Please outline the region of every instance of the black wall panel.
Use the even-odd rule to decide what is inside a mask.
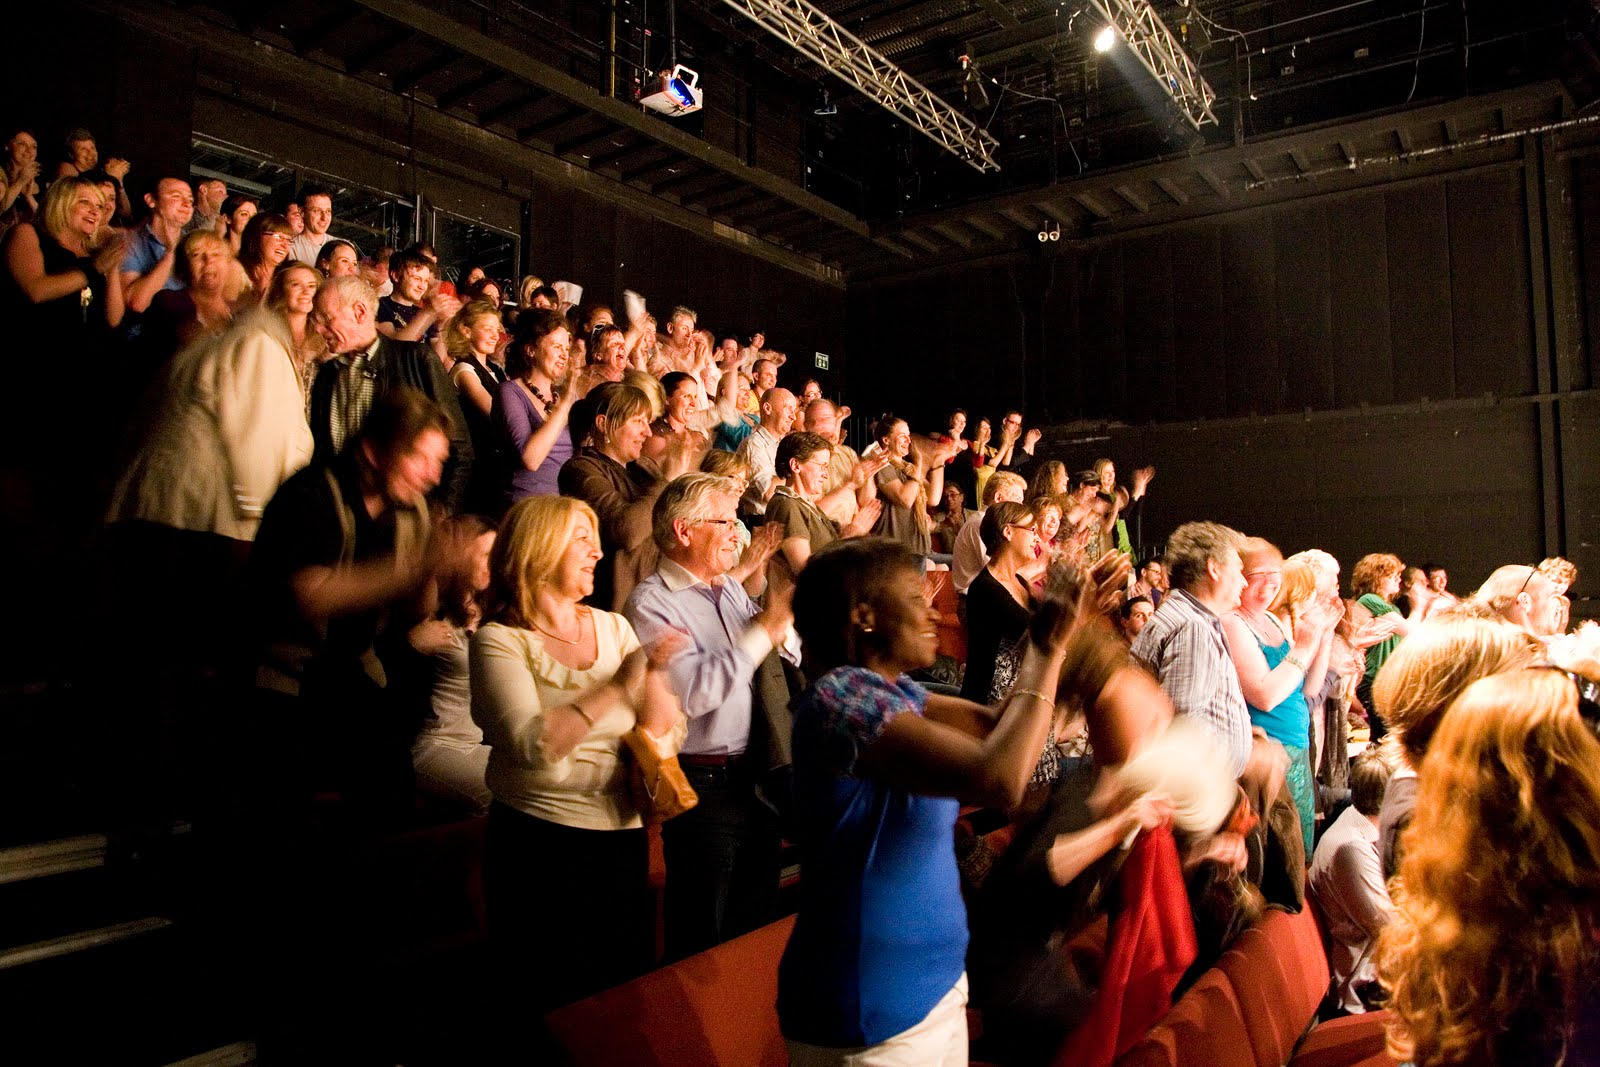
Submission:
[[[1284,409],[1329,409],[1334,405],[1333,386],[1331,272],[1326,210],[1318,205],[1280,214],[1274,220],[1277,272],[1277,313],[1280,340],[1278,369],[1282,385],[1281,402]]]
[[[1455,396],[1514,395],[1536,389],[1529,292],[1527,228],[1514,220],[1527,218],[1523,176],[1518,171],[1509,170],[1451,181],[1447,187],[1450,225],[1449,242],[1451,277]]]
[[[1173,263],[1176,387],[1173,407],[1157,418],[1197,419],[1226,417],[1228,411],[1228,388],[1221,357],[1225,342],[1225,326],[1232,287],[1221,283],[1224,275],[1220,230],[1215,227],[1194,227],[1173,234]]]
[[[1332,333],[1331,353],[1332,407],[1341,408],[1363,403],[1386,404],[1395,400],[1389,296],[1389,266],[1384,195],[1370,193],[1330,202],[1327,207],[1329,243],[1329,302]]]
[[[1396,400],[1403,402],[1429,398],[1437,400],[1454,395],[1452,302],[1447,201],[1444,183],[1416,184],[1387,193],[1386,199],[1392,352]]]

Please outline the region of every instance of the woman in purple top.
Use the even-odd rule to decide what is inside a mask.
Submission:
[[[491,421],[506,475],[504,486],[508,504],[535,495],[558,495],[557,476],[562,465],[574,454],[567,420],[576,394],[569,369],[570,336],[564,315],[545,309],[529,309],[518,317],[505,357],[509,380],[501,384],[493,402]]]

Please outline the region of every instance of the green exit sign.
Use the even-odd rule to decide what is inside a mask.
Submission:
[[[817,351],[814,355],[814,360],[815,368],[821,370],[829,370],[830,355]]]

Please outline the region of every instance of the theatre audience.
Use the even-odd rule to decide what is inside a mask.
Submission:
[[[33,133],[25,129],[16,129],[5,142],[4,174],[0,174],[0,233],[19,222],[32,222],[39,210],[42,193],[38,180],[40,173],[37,141]]]
[[[186,180],[163,176],[157,182],[152,192],[144,195],[143,201],[150,214],[145,224],[132,233],[122,267],[122,281],[129,311],[143,313],[158,291],[181,288],[182,283],[174,274],[179,244],[194,212],[193,192]]]
[[[952,441],[923,448],[924,441],[914,448],[908,424],[902,419],[886,416],[875,427],[875,454],[887,461],[875,476],[878,497],[883,506],[874,533],[902,544],[915,555],[925,559],[932,550],[932,521],[928,509],[929,501],[942,497],[945,458],[955,447]]]
[[[1538,638],[1547,639],[1559,633],[1561,605],[1556,583],[1536,567],[1525,565],[1506,565],[1495,570],[1474,595],[1472,599],[1487,611]]]
[[[781,529],[778,554],[771,574],[778,587],[790,587],[811,556],[838,539],[862,536],[870,532],[882,506],[873,498],[855,511],[855,517],[847,524],[838,523],[828,515],[829,498],[845,497],[853,501],[859,486],[847,484],[830,494],[824,494],[832,452],[828,440],[817,433],[798,431],[786,434],[777,447],[776,464],[783,476],[767,506],[763,525]]]
[[[555,312],[536,309],[520,314],[506,356],[508,379],[496,388],[490,418],[494,454],[503,457],[504,471],[500,500],[491,508],[495,514],[516,501],[537,495],[555,495],[558,491],[558,473],[575,452],[568,421],[577,395],[572,383],[577,375],[569,355],[570,335],[565,317]],[[492,319],[481,328],[485,334],[493,328]]]
[[[794,709],[794,776],[799,843],[803,851],[800,911],[779,968],[778,1014],[792,1064],[843,1064],[851,1057],[910,1063],[961,1063],[967,1056],[966,914],[959,887],[952,832],[962,802],[1011,806],[1021,798],[1052,724],[1056,685],[1071,627],[1052,630],[1047,648],[1030,645],[1013,690],[996,715],[961,699],[931,695],[906,675],[935,661],[938,616],[926,599],[921,561],[902,545],[876,537],[841,541],[813,557],[798,581],[794,611],[810,681]],[[993,718],[993,728],[982,741],[950,723],[973,720]]]
[[[253,215],[243,229],[238,260],[244,276],[241,287],[254,293],[256,303],[264,303],[270,291],[272,281],[278,269],[289,257],[291,230],[288,220],[281,214],[266,213]]]
[[[601,549],[607,558],[596,571],[591,603],[603,608],[624,603],[633,586],[655,569],[651,514],[655,499],[667,482],[696,468],[703,452],[685,438],[666,451],[658,461],[659,477],[643,469],[638,462],[644,441],[650,436],[651,408],[647,394],[627,383],[606,383],[585,399],[589,416],[573,427],[573,441],[582,443],[574,457],[561,467],[558,478],[560,493],[587,502],[597,514]]]
[[[482,621],[485,596],[491,583],[490,558],[497,530],[476,515],[453,519],[457,535],[451,541],[463,549],[463,558],[445,563],[446,573],[439,579],[434,612],[408,632],[409,645],[429,660],[428,708],[410,752],[418,788],[439,800],[478,815],[486,814],[492,797],[485,780],[490,750],[471,714],[469,640]]]
[[[987,509],[998,502],[1005,501],[1021,504],[1025,500],[1026,482],[1020,476],[1009,472],[998,472],[986,481],[982,497],[983,507],[969,515],[956,538],[951,566],[953,586],[964,598],[972,582],[989,562],[981,531],[982,519]]]
[[[250,562],[257,598],[250,617],[257,636],[251,733],[241,759],[256,765],[256,788],[280,818],[296,824],[308,818],[314,795],[331,788],[341,792],[362,821],[389,826],[410,816],[413,785],[410,750],[416,726],[401,710],[403,694],[390,693],[378,646],[385,638],[401,637],[421,617],[424,592],[446,564],[461,554],[433,524],[426,496],[438,484],[450,452],[449,421],[443,410],[417,390],[403,387],[381,393],[346,448],[290,477],[271,499],[261,517]],[[315,744],[292,724],[317,723]]]
[[[330,278],[317,293],[310,322],[327,344],[330,358],[320,365],[310,393],[310,423],[318,460],[325,461],[343,449],[346,442],[357,435],[376,399],[401,387],[417,390],[445,411],[450,448],[444,480],[439,483],[439,499],[450,509],[458,508],[464,499],[473,464],[473,453],[456,392],[440,362],[425,344],[392,341],[379,335],[375,324],[376,294],[361,278]]]
[[[653,504],[652,535],[661,557],[656,571],[631,592],[624,612],[643,642],[651,643],[675,634],[690,638],[666,663],[668,676],[689,723],[679,760],[700,801],[694,808],[662,825],[667,871],[665,901],[666,957],[680,959],[772,921],[777,905],[781,814],[788,814],[789,795],[770,774],[788,762],[774,753],[788,751],[788,708],[760,698],[756,674],[775,651],[790,657],[790,597],[776,588],[759,608],[729,572],[741,559],[736,512],[740,488],[736,481],[696,472],[670,481]],[[750,544],[754,567],[760,570],[773,555],[778,538],[765,531]]]
[[[1354,632],[1351,642],[1354,647],[1365,652],[1365,672],[1355,695],[1368,714],[1372,741],[1377,742],[1387,733],[1387,726],[1381,714],[1376,712],[1372,701],[1373,682],[1384,663],[1410,631],[1412,623],[1391,603],[1399,590],[1404,563],[1392,554],[1379,553],[1363,556],[1351,571],[1351,589],[1355,599],[1348,609]]]
[[[26,334],[43,339],[59,350],[87,354],[105,341],[110,331],[121,324],[126,308],[120,268],[126,255],[126,237],[113,230],[101,237],[105,206],[94,184],[81,178],[61,178],[50,185],[38,223],[19,223],[6,233],[4,249],[13,307]]]
[[[1600,962],[1594,902],[1600,894],[1600,746],[1594,677],[1548,668],[1501,673],[1475,682],[1444,711],[1421,766],[1415,818],[1403,835],[1404,856],[1395,895],[1396,916],[1380,937],[1377,966],[1389,997],[1389,1053],[1418,1067],[1473,1064],[1578,1065],[1600,1060]]]
[[[1395,739],[1387,743],[1395,769],[1381,809],[1379,850],[1386,879],[1399,872],[1402,833],[1416,810],[1419,784],[1418,776],[1445,711],[1470,684],[1489,675],[1531,667],[1543,661],[1543,650],[1538,641],[1516,627],[1494,619],[1446,618],[1423,626],[1388,659],[1374,686],[1373,697],[1378,715],[1392,726]]]
[[[797,400],[789,390],[773,387],[761,394],[759,422],[738,446],[738,453],[751,468],[751,480],[741,504],[741,511],[748,517],[761,517],[777,486],[776,453],[779,441],[792,428],[797,410]]]
[[[1034,562],[1037,537],[1033,512],[1026,505],[999,501],[986,509],[979,530],[989,562],[967,589],[966,622],[968,634],[967,662],[961,689],[962,698],[988,704],[994,691],[1009,692],[1011,677],[996,679],[996,663],[1022,639],[1032,613],[1033,599],[1029,582],[1019,572]]]
[[[325,279],[316,270],[299,263],[290,262],[278,269],[268,293],[266,306],[284,316],[289,325],[293,344],[291,357],[301,384],[308,412],[311,387],[319,365],[328,357],[327,341],[310,325],[310,316],[315,304],[315,298]]]
[[[648,841],[628,784],[622,737],[637,727],[676,749],[684,737],[685,721],[663,668],[684,643],[681,635],[670,635],[647,653],[625,617],[588,606],[602,552],[596,514],[586,503],[567,497],[537,496],[521,501],[507,514],[491,555],[491,588],[485,620],[469,642],[473,718],[491,748],[486,778],[492,797],[484,856],[484,887],[490,933],[506,974],[527,985],[513,1001],[539,1012],[628,980],[651,963]],[[575,922],[569,910],[580,903],[591,921]]]
[[[316,185],[309,185],[302,190],[296,202],[303,220],[303,228],[295,232],[289,251],[290,257],[302,263],[316,264],[322,247],[332,238],[328,231],[333,219],[331,191],[326,188]]]
[[[1315,848],[1308,876],[1308,890],[1325,921],[1329,948],[1330,1001],[1340,1013],[1357,1014],[1367,1011],[1375,991],[1376,969],[1373,954],[1379,936],[1394,914],[1379,853],[1379,817],[1392,769],[1385,760],[1370,751],[1354,761],[1350,774],[1351,803],[1328,828]]]
[[[1333,628],[1338,617],[1324,601],[1303,602],[1297,615],[1285,609],[1280,595],[1284,587],[1284,561],[1277,547],[1259,538],[1247,538],[1241,550],[1245,582],[1237,609],[1221,617],[1222,630],[1248,709],[1251,724],[1282,745],[1288,757],[1287,782],[1302,828],[1306,855],[1312,855],[1316,809],[1311,748],[1309,697],[1321,695],[1329,661]]]
[[[259,212],[259,202],[255,197],[237,193],[229,196],[223,206],[220,220],[222,232],[236,258],[242,255],[244,233],[249,222]]]

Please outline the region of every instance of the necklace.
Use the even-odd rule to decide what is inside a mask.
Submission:
[[[552,394],[549,398],[536,386],[528,381],[524,380],[522,384],[540,404],[548,410],[553,405],[554,401],[553,397],[558,391],[552,386]]]
[[[547,637],[564,644],[577,644],[583,637],[583,619],[589,609],[580,605],[576,618],[577,635],[572,638],[567,638],[547,630],[530,618],[529,623],[536,630]]]

